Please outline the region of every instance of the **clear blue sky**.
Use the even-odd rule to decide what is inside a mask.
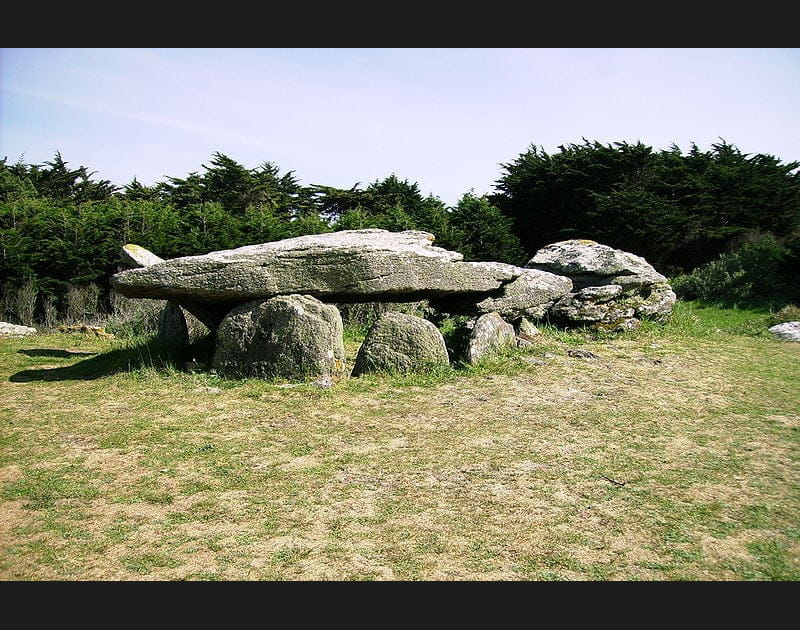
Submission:
[[[84,163],[100,177],[122,185],[136,176],[144,184],[198,170],[217,150],[252,168],[267,160],[295,173],[302,182],[348,187],[359,181],[365,184],[395,172],[453,205],[465,191],[490,192],[501,173],[500,162],[510,162],[534,142],[549,151],[584,137],[601,141],[638,140],[662,149],[674,142],[686,151],[692,140],[705,150],[721,136],[748,153],[772,153],[787,162],[800,159],[800,49],[1,49],[0,54],[0,156],[36,164],[50,159],[57,149],[73,167]]]

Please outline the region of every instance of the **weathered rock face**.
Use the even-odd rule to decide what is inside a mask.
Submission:
[[[121,249],[122,260],[133,268],[143,267],[147,267],[164,261],[164,259],[154,254],[148,250],[138,245],[132,244],[126,244]]]
[[[589,286],[620,285],[625,292],[652,285],[666,283],[666,278],[660,274],[642,257],[588,240],[569,240],[551,244],[539,250],[531,260],[526,264],[527,268],[539,269],[567,276],[572,279],[575,291]]]
[[[481,315],[474,323],[467,346],[465,360],[469,363],[474,363],[491,354],[508,347],[514,347],[516,343],[514,327],[503,320],[496,312]]]
[[[195,256],[171,259],[144,267],[121,272],[111,277],[113,288],[127,297],[172,299],[179,302],[190,300],[207,304],[232,304],[284,294],[306,294],[335,301],[390,301],[399,297],[404,301],[468,292],[489,292],[516,278],[521,272],[515,267],[493,263],[462,262],[462,254],[432,246],[433,234],[418,231],[390,232],[384,230],[370,229],[305,236]]]
[[[370,329],[357,355],[352,375],[357,376],[367,373],[386,372],[406,372],[419,370],[435,366],[445,366],[450,364],[444,338],[433,323],[415,316],[391,311],[383,314]]]
[[[635,304],[636,314],[640,319],[651,319],[663,322],[671,313],[676,301],[676,295],[668,284],[664,283],[655,285],[649,288],[650,294],[640,293],[641,304]]]
[[[215,331],[228,309],[211,306],[203,306],[192,301],[182,300],[179,304],[193,315],[212,331]],[[132,244],[127,244],[122,247],[120,251],[123,262],[134,268],[144,267],[148,267],[164,261],[165,260],[146,249],[138,245]]]
[[[786,341],[800,342],[800,321],[794,321],[790,322],[786,322],[770,327],[769,331],[778,339]]]
[[[344,352],[341,317],[337,309],[308,295],[286,295],[264,300],[252,301],[235,307],[223,320],[217,332],[217,343],[213,363],[218,372],[224,376],[299,379],[311,380],[340,374],[344,366]]]
[[[539,330],[531,321],[524,317],[517,321],[514,327],[516,332],[516,343],[518,348],[527,348],[535,346],[537,341],[536,337],[541,334]]]
[[[16,337],[29,335],[37,333],[37,329],[21,325],[17,325],[5,322],[0,322],[0,336]]]
[[[676,297],[665,277],[658,273],[644,258],[591,241],[581,240],[572,240],[551,244],[538,251],[526,266],[567,275],[573,282],[573,292],[567,294],[554,303],[548,314],[553,321],[570,326],[590,325],[612,330],[636,328],[642,318],[663,321],[671,313]]]
[[[572,282],[568,277],[534,269],[520,269],[509,265],[505,265],[519,274],[517,278],[488,295],[465,294],[431,302],[433,307],[446,312],[458,314],[477,315],[493,312],[497,312],[500,316],[509,320],[514,320],[524,317],[535,319],[541,319],[557,299],[569,293],[573,287]]]
[[[173,302],[167,302],[159,315],[157,335],[157,340],[162,343],[172,345],[188,346],[190,342],[189,333],[187,323],[181,307],[177,304]]]

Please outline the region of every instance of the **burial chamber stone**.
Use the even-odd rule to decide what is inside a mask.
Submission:
[[[525,267],[566,275],[573,282],[573,290],[557,300],[548,311],[548,317],[554,322],[571,326],[589,325],[610,329],[628,329],[637,326],[643,318],[662,321],[671,313],[676,297],[664,276],[660,274],[642,257],[588,240],[570,240],[551,244],[539,250]]]
[[[447,366],[450,361],[443,336],[432,322],[412,315],[389,311],[385,313],[375,323],[367,334],[358,353],[353,370],[352,375],[357,376],[368,373],[387,372],[410,372],[434,366]]]
[[[567,276],[572,280],[575,290],[605,285],[620,285],[625,292],[639,288],[667,282],[666,278],[660,274],[642,257],[589,240],[575,239],[550,244],[539,250],[525,267]]]
[[[332,301],[406,301],[469,292],[491,292],[522,274],[521,268],[495,263],[463,262],[463,254],[432,246],[433,234],[419,231],[390,232],[378,229],[367,229],[304,236],[201,255],[171,259],[115,274],[111,279],[112,287],[121,294],[133,298],[167,299],[182,303],[189,301],[211,307],[224,306],[286,294],[304,294]]]
[[[263,300],[251,301],[233,308],[223,320],[218,328],[213,366],[223,376],[310,380],[341,375],[344,367],[343,325],[337,307],[324,304],[310,295],[286,295]]]
[[[159,314],[157,333],[156,337],[159,343],[176,346],[188,346],[190,343],[190,338],[187,323],[181,307],[177,304],[173,302],[167,302]]]
[[[516,339],[514,327],[502,319],[498,313],[494,312],[482,315],[475,320],[470,334],[466,350],[466,362],[472,364],[479,362],[483,358],[502,350],[516,345]]]
[[[510,268],[510,272],[519,274],[517,278],[488,294],[466,294],[443,298],[430,302],[435,309],[455,314],[478,315],[494,312],[510,321],[522,318],[541,319],[556,301],[570,292],[573,286],[572,282],[568,277],[536,269],[526,269],[503,265]]]
[[[170,338],[175,343],[180,343],[182,340],[189,344],[188,329],[184,336],[179,330],[180,326],[178,319],[179,307],[183,307],[192,314],[212,331],[216,330],[226,311],[225,309],[205,307],[192,301],[182,300],[178,303],[169,301],[159,317],[159,337],[163,341]],[[122,260],[129,266],[135,268],[148,267],[161,262],[165,260],[143,247],[133,244],[125,244],[120,251]],[[176,338],[172,333],[179,333],[180,338]],[[179,317],[184,318],[181,312]]]

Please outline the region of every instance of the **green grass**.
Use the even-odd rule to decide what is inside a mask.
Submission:
[[[182,371],[182,360],[144,338],[107,341],[76,335],[46,335],[0,340],[0,579],[145,579],[228,580],[232,579],[795,580],[800,576],[800,517],[798,449],[800,434],[800,344],[777,342],[763,332],[772,315],[767,311],[714,308],[679,302],[671,321],[618,335],[544,327],[535,347],[491,358],[476,366],[461,366],[411,375],[377,375],[341,381],[329,390]],[[361,338],[352,328],[344,341],[351,366]],[[567,353],[578,346],[599,355],[593,362],[570,357]]]

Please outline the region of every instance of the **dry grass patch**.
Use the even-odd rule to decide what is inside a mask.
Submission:
[[[740,335],[697,336],[646,332],[621,338],[578,341],[601,358],[591,362],[567,356],[576,339],[552,334],[530,355],[513,354],[486,367],[425,378],[359,378],[325,391],[250,381],[221,381],[205,375],[159,370],[117,371],[95,379],[9,381],[48,357],[19,354],[18,349],[71,346],[86,351],[104,351],[109,342],[36,337],[0,341],[0,529],[0,579],[795,579],[800,577],[797,450],[800,368],[798,346]],[[56,371],[88,359],[74,356],[61,359]]]

